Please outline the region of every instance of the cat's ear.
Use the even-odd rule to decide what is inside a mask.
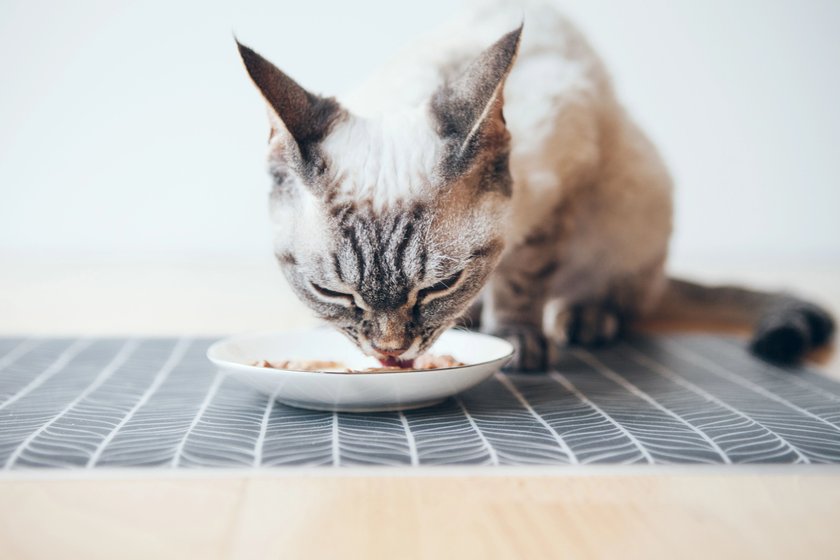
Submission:
[[[457,147],[457,153],[453,154],[458,160],[468,160],[479,146],[480,140],[496,133],[506,133],[502,107],[503,103],[502,94],[505,81],[512,67],[518,51],[523,25],[504,35],[472,62],[460,76],[443,84],[434,94],[431,101],[431,110],[437,122],[439,134],[444,138],[454,140]]]
[[[325,137],[334,121],[345,112],[334,98],[325,98],[309,92],[267,60],[253,50],[236,40],[240,55],[251,78],[268,104],[272,129],[270,139],[279,134],[283,134],[291,141],[291,146],[304,161],[309,156],[312,147]]]

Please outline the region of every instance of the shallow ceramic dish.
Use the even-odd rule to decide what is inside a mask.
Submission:
[[[248,365],[259,360],[275,361],[290,359],[339,361],[356,370],[380,365],[374,358],[364,356],[347,338],[333,329],[319,328],[304,331],[248,334],[231,337],[214,343],[207,351],[208,358],[225,374],[249,384],[283,403],[296,407],[319,410],[361,412],[410,409],[433,405],[452,395],[476,385],[498,371],[510,358],[513,352],[513,346],[503,339],[473,332],[446,331],[433,346],[431,352],[435,354],[449,354],[467,365],[458,367],[429,370],[415,370],[387,373],[344,373],[306,372],[265,368]]]

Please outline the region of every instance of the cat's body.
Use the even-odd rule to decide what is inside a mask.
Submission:
[[[656,151],[618,103],[603,64],[580,33],[551,5],[536,5],[525,11],[506,3],[484,6],[468,13],[399,56],[348,97],[339,99],[355,114],[391,114],[420,106],[440,85],[442,75],[459,73],[491,43],[516,25],[519,17],[526,22],[518,56],[504,85],[504,115],[511,138],[510,168],[514,185],[505,231],[506,248],[482,298],[485,308],[481,322],[491,333],[517,326],[543,326],[543,303],[550,298],[562,298],[564,306],[551,306],[552,311],[570,307],[594,324],[582,325],[575,336],[589,342],[615,335],[619,312],[625,315],[649,308],[664,287],[663,267],[671,228],[671,180]]]
[[[350,95],[335,102],[310,95],[250,50],[242,47],[245,63],[270,105],[273,129],[270,160],[275,181],[272,210],[277,229],[277,251],[292,286],[315,310],[351,336],[367,352],[382,358],[412,359],[460,316],[467,314],[467,322],[510,339],[518,349],[516,367],[535,370],[546,366],[546,338],[596,344],[614,339],[626,321],[653,311],[669,285],[663,272],[672,219],[671,181],[659,154],[619,104],[604,66],[580,33],[549,4],[535,3],[524,9],[503,4],[478,7],[398,57]],[[830,318],[819,316],[819,336],[809,332],[813,317],[784,298],[747,292],[750,297],[730,298],[726,303],[742,319],[756,319],[761,309],[784,303],[787,316],[772,320],[788,326],[791,310],[807,325],[803,335],[807,348],[832,329]],[[713,297],[715,293],[672,284],[668,295],[672,308]],[[524,15],[524,32],[510,31]]]

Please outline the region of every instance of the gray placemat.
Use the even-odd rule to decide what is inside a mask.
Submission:
[[[780,369],[752,358],[736,340],[700,335],[638,337],[598,351],[570,350],[552,372],[528,375],[499,374],[480,385],[435,407],[401,413],[351,414],[299,410],[274,402],[247,386],[219,375],[205,357],[208,339],[0,339],[0,468],[183,467],[232,467],[296,465],[515,465],[729,463],[840,463],[840,384],[806,369]]]

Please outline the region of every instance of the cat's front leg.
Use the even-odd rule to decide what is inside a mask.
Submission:
[[[549,344],[543,332],[542,325],[543,310],[547,296],[549,283],[557,268],[556,261],[549,259],[529,260],[512,258],[503,260],[491,279],[486,288],[482,313],[482,331],[504,338],[514,346],[515,354],[507,369],[522,371],[543,371],[549,366]]]
[[[566,325],[566,338],[569,343],[578,345],[594,347],[610,343],[617,339],[623,331],[625,324],[625,315],[622,309],[609,298],[601,300],[572,306],[568,313],[568,317]]]

